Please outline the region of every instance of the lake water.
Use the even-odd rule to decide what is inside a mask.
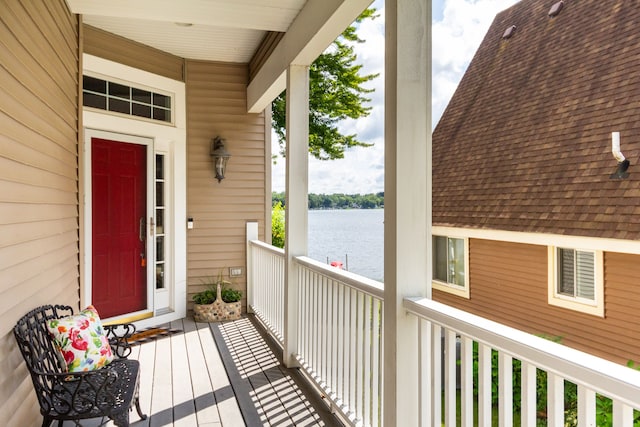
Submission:
[[[309,257],[322,262],[340,261],[350,271],[375,280],[383,281],[384,273],[383,259],[384,253],[383,243],[384,233],[384,209],[346,209],[344,210],[311,210],[308,214],[308,224],[309,238],[308,243]]]

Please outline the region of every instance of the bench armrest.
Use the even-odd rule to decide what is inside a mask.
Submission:
[[[135,325],[128,323],[119,324],[103,325],[112,350],[117,357],[126,359],[130,354],[132,350],[130,342],[130,339],[136,331]]]

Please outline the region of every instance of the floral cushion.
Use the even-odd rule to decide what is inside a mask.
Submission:
[[[78,314],[48,321],[47,327],[54,339],[63,358],[69,372],[87,371],[97,369],[107,365],[114,359],[113,354],[96,309],[91,305]]]

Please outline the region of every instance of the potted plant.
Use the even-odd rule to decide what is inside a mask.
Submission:
[[[241,303],[242,293],[241,291],[230,288],[231,282],[224,280],[221,269],[216,278],[210,278],[204,282],[208,288],[193,295],[194,307],[194,318],[196,322],[208,322],[239,319],[241,314]]]

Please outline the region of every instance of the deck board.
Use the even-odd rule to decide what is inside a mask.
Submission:
[[[331,427],[341,425],[329,412],[326,406],[315,393],[310,393],[300,381],[298,372],[282,366],[277,355],[278,350],[252,319],[246,317],[236,321],[217,323],[195,323],[190,317],[161,326],[181,331],[133,346],[130,358],[139,360],[141,364],[140,399],[142,410],[149,418],[141,421],[135,410],[130,413],[131,427],[153,427],[157,426],[190,427],[326,426]],[[93,427],[100,425],[99,419],[82,422],[82,426]],[[71,422],[65,422],[63,426],[72,426]],[[114,423],[108,422],[105,426],[112,427]]]
[[[301,425],[316,426],[339,425],[323,403],[312,402],[294,379],[296,371],[284,368],[281,364],[267,338],[248,317],[237,321],[214,324],[210,324],[222,355],[229,354],[223,360],[233,360],[233,367],[226,366],[228,371],[237,370],[237,375],[229,375],[235,388],[242,389],[237,391],[238,396],[248,394],[248,399],[240,399],[241,405],[250,401],[259,415],[258,425],[271,426],[296,426]],[[237,387],[235,381],[239,381]]]
[[[201,342],[195,323],[184,321],[184,328],[187,352],[189,358],[190,378],[193,392],[197,421],[197,425],[202,426],[210,426],[221,425],[220,416],[216,404],[212,383],[206,363]]]

